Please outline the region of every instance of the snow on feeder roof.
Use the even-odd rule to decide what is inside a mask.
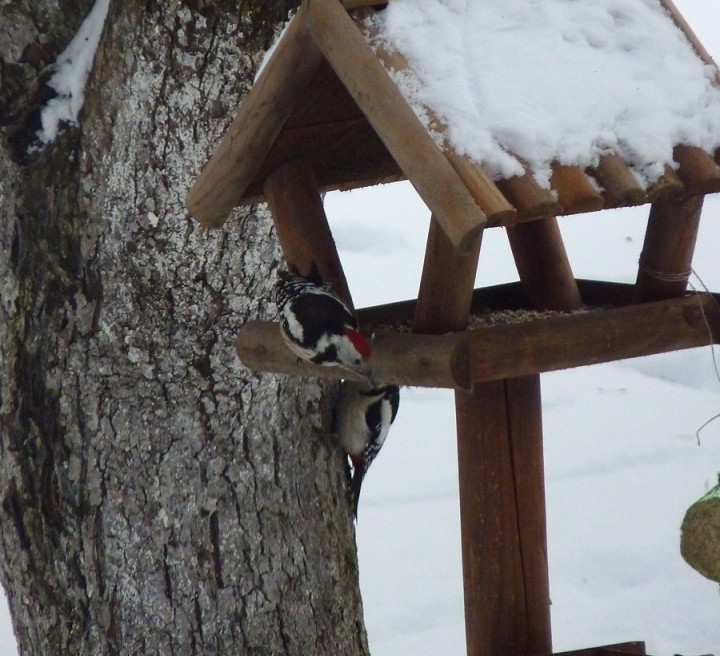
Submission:
[[[440,0],[394,0],[378,11],[378,3],[356,0],[341,3],[310,0],[304,3],[281,37],[225,137],[186,199],[190,213],[208,227],[221,225],[234,206],[263,200],[266,177],[286,161],[301,159],[310,162],[321,190],[344,189],[409,178],[454,244],[466,247],[486,225],[511,225],[522,220],[645,203],[669,194],[704,194],[720,190],[720,92],[711,59],[668,0],[602,0],[591,4],[547,0],[541,3]]]

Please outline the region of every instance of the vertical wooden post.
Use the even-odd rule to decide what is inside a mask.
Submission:
[[[664,199],[652,203],[643,248],[641,254],[635,292],[635,301],[651,301],[680,296],[685,292],[689,277],[703,203],[703,196],[695,196],[684,199]]]
[[[551,645],[546,546],[539,376],[476,385],[471,392],[455,391],[457,421],[466,635],[468,656],[517,656],[551,651]],[[481,243],[479,239],[468,255],[460,255],[432,218],[414,322],[414,331],[438,333],[465,328],[469,317],[472,291]]]
[[[268,176],[264,188],[268,204],[271,210],[279,241],[289,269],[302,276],[308,276],[314,267],[324,282],[332,284],[334,292],[353,308],[352,299],[345,276],[329,226],[315,176],[310,163],[300,160],[294,160],[283,165]]]
[[[548,217],[507,228],[507,233],[520,278],[534,306],[543,309],[569,311],[578,308],[582,303],[580,293],[572,272],[562,239],[558,223],[556,217]]]
[[[430,222],[425,257],[413,324],[414,332],[436,334],[463,329],[467,324],[470,312],[474,282],[482,238],[481,232],[465,254],[456,250],[433,215]]]
[[[456,399],[466,630],[468,656],[522,656],[552,652],[545,521],[544,478],[539,375],[522,378],[479,384],[470,392],[456,391]]]

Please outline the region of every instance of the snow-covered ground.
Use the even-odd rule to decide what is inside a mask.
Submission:
[[[542,376],[550,570],[554,646],[556,651],[633,640],[646,640],[649,652],[658,656],[720,654],[720,590],[685,564],[679,553],[679,528],[686,507],[714,485],[720,466],[720,419],[702,430],[699,446],[694,432],[720,409],[720,388],[709,347],[635,360],[547,374]],[[465,650],[454,415],[452,396],[449,391],[405,389],[394,429],[364,483],[357,532],[365,616],[373,656],[461,656]],[[355,300],[359,307],[417,296],[429,214],[407,183],[376,189],[328,195],[326,205]],[[575,274],[580,277],[634,282],[647,214],[648,207],[561,219],[561,226]],[[720,291],[720,196],[707,199],[693,267],[712,291]],[[504,232],[497,228],[484,235],[477,285],[488,285],[517,279]],[[715,0],[674,0],[712,54],[720,59],[720,4]],[[0,615],[0,655],[17,654],[6,608]]]

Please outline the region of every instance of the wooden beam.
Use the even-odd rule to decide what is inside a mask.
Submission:
[[[700,148],[691,146],[680,145],[674,149],[674,160],[679,164],[678,175],[686,187],[688,195],[702,195],[720,192],[720,168],[709,154]]]
[[[520,282],[514,282],[479,288],[473,292],[471,306],[472,312],[529,310],[538,307],[529,300],[526,291]],[[416,311],[416,300],[406,300],[392,303],[362,308],[357,311],[361,324],[369,332],[376,330],[402,330],[410,326]],[[623,307],[632,304],[636,286],[632,284],[592,280],[576,279],[582,299],[589,306],[609,308]],[[720,304],[720,294],[712,294],[716,301]]]
[[[347,282],[328,223],[323,204],[312,169],[307,162],[296,160],[281,166],[266,179],[265,194],[272,214],[280,244],[289,270],[307,278],[314,270],[320,274],[323,282],[331,284],[334,292],[352,308],[353,304]]]
[[[418,333],[437,334],[460,330],[466,327],[470,313],[475,275],[476,274],[482,234],[478,235],[476,242],[470,252],[466,254],[459,253],[452,245],[433,216],[431,217],[423,269],[413,323],[413,331]]]
[[[498,187],[516,209],[520,220],[526,221],[548,216],[556,216],[562,213],[562,208],[549,189],[542,188],[534,179],[530,172],[523,175],[497,181]]]
[[[457,153],[444,136],[449,129],[431,107],[423,106],[424,111],[435,134],[441,135],[441,149],[448,161],[455,170],[475,201],[485,214],[489,225],[513,225],[517,220],[517,213],[482,166],[468,157]],[[385,47],[382,40],[378,40],[378,31],[374,23],[362,20],[369,12],[358,12],[355,16],[355,22],[367,41],[373,44],[374,52],[386,70],[404,74],[409,72],[409,65],[403,54],[396,50],[392,51]]]
[[[679,296],[684,293],[691,271],[692,259],[698,231],[703,202],[703,196],[697,196],[684,199],[668,199],[652,203],[636,282],[635,300],[639,302]]]
[[[487,222],[485,214],[480,209],[459,177],[391,79],[361,33],[340,3],[335,0],[308,0],[308,18],[311,31],[320,49],[409,179],[437,219],[455,247],[468,251]]]
[[[644,204],[647,198],[647,194],[632,171],[617,154],[610,154],[601,156],[597,167],[591,170],[591,173],[603,187],[602,193],[604,197],[606,206],[610,208]]]
[[[521,281],[534,307],[540,309],[545,309],[569,311],[577,309],[582,303],[578,287],[573,275],[556,218],[546,217],[535,221],[522,223],[507,229],[508,238]]]
[[[583,170],[576,166],[567,166],[553,163],[550,184],[556,193],[564,215],[597,211],[603,208],[604,200],[602,196],[593,185]]]
[[[465,578],[464,585],[467,651],[468,655],[515,656],[548,652],[551,648],[547,562],[544,517],[544,488],[542,461],[542,438],[539,397],[539,376],[477,384],[471,392],[455,392],[461,513],[461,534]]]
[[[301,6],[250,93],[241,106],[234,121],[191,189],[185,201],[190,214],[207,227],[218,227],[222,225],[233,208],[239,204],[245,189],[249,185],[322,58],[307,29],[305,7]]]
[[[403,385],[468,389],[472,382],[485,382],[701,346],[720,342],[720,311],[717,298],[709,294],[698,294],[685,297],[608,309],[601,309],[547,317],[514,324],[497,325],[441,335],[426,335],[377,329],[373,337],[373,371],[379,380]],[[236,345],[241,362],[255,371],[339,379],[352,376],[340,368],[317,366],[298,360],[287,348],[281,337],[278,323],[263,321],[250,321],[240,329]]]
[[[620,656],[628,654],[641,655],[645,656],[646,652],[645,642],[637,641],[599,647],[569,651],[553,655],[556,656]]]
[[[372,345],[373,353],[371,364],[375,378],[386,383],[410,386],[445,388],[466,388],[471,387],[465,349],[457,349],[464,333],[450,333],[446,335],[426,335],[390,332],[378,332],[373,336]],[[319,366],[296,358],[289,350],[281,337],[279,324],[267,321],[249,321],[241,327],[236,342],[236,349],[241,362],[254,371],[333,379],[350,378],[361,380],[353,374],[341,368]]]
[[[594,364],[718,343],[720,336],[720,312],[716,300],[711,295],[701,294],[686,297],[607,310],[600,309],[563,316],[555,316],[532,322],[494,326],[466,332],[470,374],[473,381],[486,381]]]

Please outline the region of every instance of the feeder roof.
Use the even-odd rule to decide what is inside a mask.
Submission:
[[[207,226],[220,226],[234,206],[263,200],[266,177],[286,161],[301,159],[310,162],[321,190],[352,188],[409,178],[456,247],[470,241],[486,225],[510,225],[519,220],[645,203],[666,195],[701,194],[720,191],[720,112],[718,74],[710,57],[669,0],[600,1],[590,8],[555,0],[539,3],[514,2],[516,9],[477,2],[463,14],[452,0],[392,1],[381,5],[361,0],[306,0],[280,39],[226,135],[188,195],[189,212]],[[607,66],[603,76],[582,69],[588,62]],[[635,96],[630,89],[645,75],[645,88]],[[559,68],[553,63],[570,58],[572,66]],[[467,22],[475,16],[484,35]],[[461,59],[476,62],[462,71]],[[514,25],[517,41],[507,40]],[[690,89],[686,97],[678,98],[682,87]],[[648,78],[653,68],[663,74]],[[601,101],[620,91],[612,102]]]

